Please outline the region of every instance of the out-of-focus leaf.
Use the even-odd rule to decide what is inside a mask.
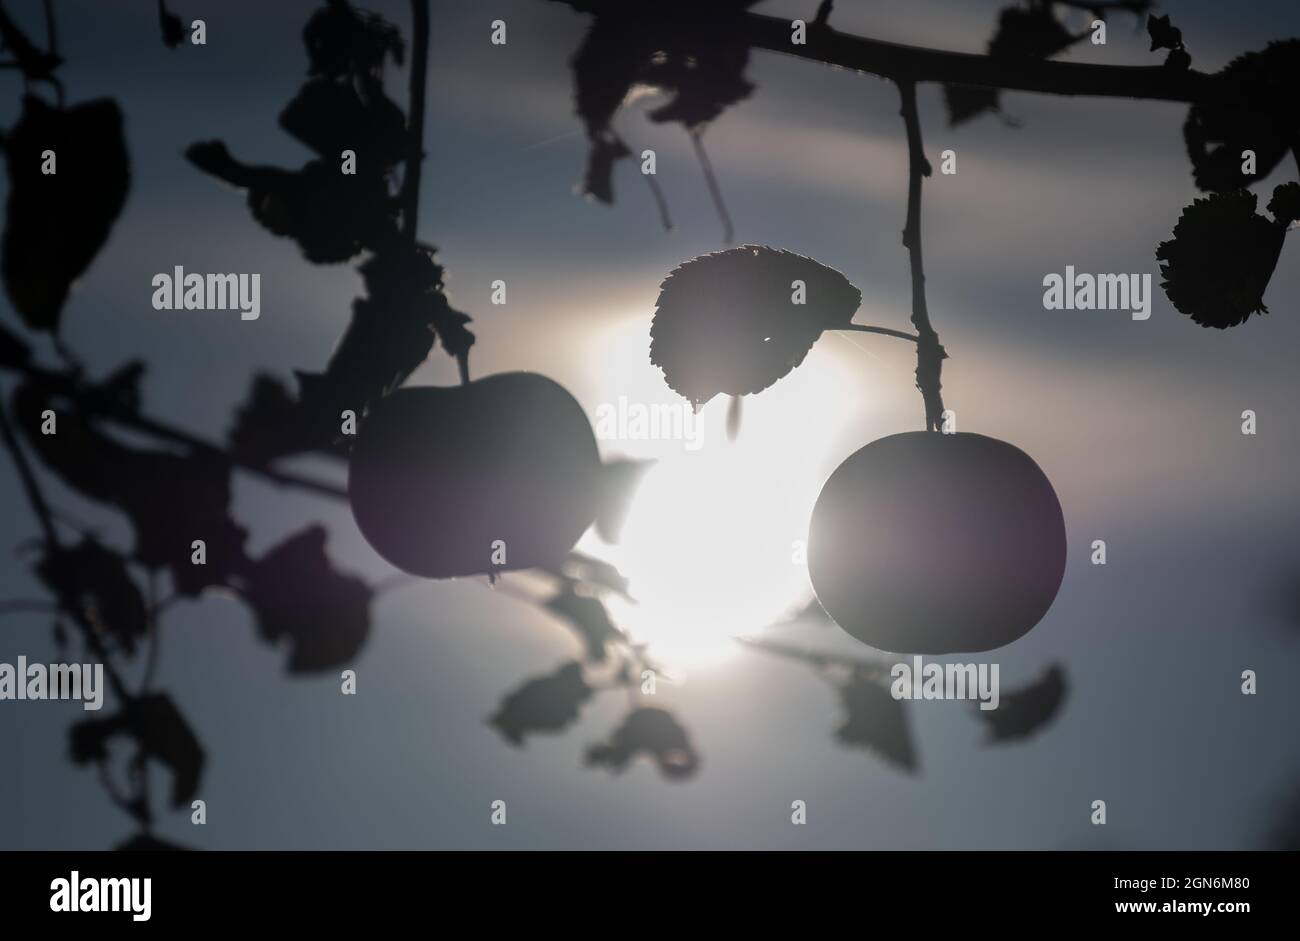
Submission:
[[[566,625],[582,640],[587,659],[597,664],[606,660],[608,644],[622,642],[624,634],[613,624],[603,603],[597,598],[577,593],[573,583],[566,581],[558,592],[545,603],[546,609],[565,621]]]
[[[705,5],[693,0],[626,0],[589,9],[597,14],[589,32],[571,62],[574,78],[576,111],[584,123],[591,145],[583,191],[604,203],[613,203],[611,173],[614,162],[630,154],[610,124],[630,91],[636,86],[653,87],[671,95],[670,100],[647,115],[654,122],[677,122],[694,133],[716,118],[729,106],[749,96],[754,87],[744,76],[749,52],[736,18],[757,0],[729,0]]]
[[[602,134],[592,140],[582,189],[582,193],[607,204],[613,204],[612,172],[615,161],[631,156],[631,151],[621,139],[608,134]]]
[[[1184,136],[1197,187],[1204,191],[1231,192],[1252,182],[1241,173],[1243,150],[1253,150],[1256,156],[1256,179],[1264,179],[1274,170],[1300,133],[1300,38],[1270,43],[1263,51],[1246,53],[1230,62],[1215,78],[1217,84],[1232,90],[1236,103],[1192,105],[1184,124]]]
[[[799,365],[824,330],[846,328],[860,303],[862,293],[837,271],[796,253],[751,244],[722,252],[700,256],[674,269],[662,284],[651,329],[651,361],[662,369],[667,384],[698,407],[718,394],[745,395],[763,390]],[[794,303],[795,281],[804,282],[804,304]]]
[[[250,401],[239,412],[230,438],[241,454],[262,461],[305,450],[328,450],[340,434],[340,411],[349,409],[361,415],[368,404],[397,388],[424,361],[439,338],[447,351],[458,357],[467,355],[476,337],[466,326],[471,318],[452,307],[442,291],[442,267],[435,262],[433,247],[397,245],[371,256],[360,268],[369,296],[354,301],[352,319],[323,373],[299,373],[299,395],[293,400],[281,384],[261,376],[255,383]]]
[[[1257,196],[1245,189],[1198,199],[1184,209],[1170,239],[1159,244],[1156,255],[1161,262],[1162,287],[1173,306],[1202,326],[1222,329],[1243,324],[1252,313],[1269,312],[1262,299],[1278,259],[1286,232],[1286,224],[1272,221],[1256,213]],[[1284,196],[1279,208],[1286,210],[1287,201]]]
[[[4,284],[12,303],[29,328],[58,333],[60,315],[72,283],[86,270],[106,241],[126,199],[130,180],[122,113],[113,99],[99,99],[60,110],[31,95],[24,98],[22,116],[4,143],[10,180],[5,233],[1,249]],[[46,151],[53,151],[57,173],[42,173]]]
[[[629,580],[619,572],[616,566],[606,561],[574,551],[569,553],[562,565],[549,573],[564,581],[573,580],[583,584],[590,590],[598,590],[611,591],[629,600],[633,600],[629,593]]]
[[[591,697],[593,692],[584,679],[582,664],[577,661],[569,661],[552,674],[531,679],[503,699],[496,712],[488,721],[512,746],[522,746],[529,735],[540,733],[554,733],[563,730],[576,720],[582,707]]]
[[[362,579],[336,572],[325,552],[326,532],[321,525],[313,525],[281,542],[248,567],[243,578],[243,593],[256,615],[259,632],[265,640],[288,648],[287,670],[291,673],[316,672],[348,663],[357,655],[369,634],[372,590]]]
[[[1033,4],[1028,8],[1008,7],[1000,11],[997,29],[988,46],[989,55],[1001,58],[1046,59],[1065,49],[1076,40],[1056,17],[1050,4]],[[998,90],[991,88],[945,85],[944,90],[950,126],[955,126],[984,112],[1000,110]]]
[[[206,453],[178,453],[129,448],[100,431],[92,421],[76,410],[56,407],[45,389],[34,381],[19,386],[14,395],[14,415],[37,456],[69,486],[93,500],[114,505],[129,518],[135,533],[134,558],[148,568],[168,568],[177,593],[194,596],[207,586],[222,585],[244,564],[243,544],[247,533],[230,518],[230,467],[221,457]],[[41,434],[42,412],[48,408],[57,411],[57,434]],[[204,540],[206,564],[192,564],[193,540]]]
[[[337,174],[341,152],[348,148],[357,153],[357,175],[383,175],[403,158],[408,143],[404,112],[378,89],[365,99],[354,85],[315,79],[306,83],[280,116],[280,125],[290,134],[317,153]]]
[[[103,638],[114,638],[129,655],[134,651],[135,641],[147,632],[149,614],[142,594],[131,578],[124,558],[118,553],[103,546],[91,536],[71,548],[48,548],[36,568],[37,576],[57,597],[62,608]]]
[[[222,141],[208,141],[190,145],[185,156],[199,169],[247,192],[248,205],[255,219],[273,234],[294,239],[309,262],[324,264],[349,260],[367,248],[374,249],[386,243],[394,229],[397,208],[389,198],[384,177],[371,174],[343,175],[336,160],[309,162],[296,172],[273,167],[245,165],[233,158]]]
[[[596,532],[604,542],[617,543],[636,491],[645,473],[656,462],[645,460],[624,459],[603,462],[597,500],[599,508],[595,522]]]
[[[132,741],[141,755],[161,763],[170,770],[172,777],[171,805],[178,808],[190,802],[197,792],[205,759],[203,750],[196,736],[168,695],[151,694],[131,699],[118,713],[103,719],[88,719],[75,724],[70,731],[71,757],[75,764],[102,763],[109,758],[109,741],[123,735]]]
[[[1067,693],[1065,673],[1061,665],[1053,664],[1042,676],[1026,687],[1001,695],[998,707],[989,711],[975,707],[975,714],[989,725],[991,744],[1024,739],[1038,732],[1058,716],[1065,701]]]
[[[1180,29],[1172,25],[1168,14],[1158,17],[1149,13],[1146,26],[1148,34],[1151,40],[1150,51],[1161,49],[1175,50],[1182,46],[1182,35]]]
[[[1274,216],[1277,225],[1288,226],[1295,221],[1300,220],[1300,183],[1294,181],[1276,186],[1266,210]]]
[[[642,707],[632,711],[608,741],[589,747],[586,754],[587,765],[605,767],[616,773],[622,772],[632,760],[643,755],[654,762],[663,776],[669,779],[685,779],[695,774],[699,765],[699,757],[692,745],[687,733],[670,712],[660,708]]]
[[[165,0],[158,0],[158,6],[159,22],[164,45],[172,49],[177,48],[184,42],[186,31],[182,20],[167,8]]]
[[[888,679],[856,669],[847,681],[836,688],[845,713],[844,723],[835,731],[835,738],[843,745],[867,748],[905,771],[914,772],[919,768],[919,758],[914,747],[906,710],[906,703],[891,696]]]
[[[310,63],[309,74],[332,79],[350,78],[378,80],[387,57],[399,65],[403,63],[404,45],[399,30],[377,15],[358,11],[343,0],[328,0],[323,8],[314,13],[305,26],[303,36]]]

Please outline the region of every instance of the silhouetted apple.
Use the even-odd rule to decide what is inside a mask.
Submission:
[[[354,516],[367,541],[388,561],[411,574],[439,578],[558,564],[596,517],[607,487],[593,432],[583,409],[563,387],[536,373],[514,372],[490,376],[461,386],[400,389],[377,404],[362,424],[350,458],[349,493]]]
[[[856,451],[833,472],[821,491],[810,524],[808,559],[810,578],[821,605],[842,628],[862,642],[893,653],[932,654],[989,650],[1014,641],[1035,626],[1053,603],[1065,570],[1066,540],[1062,510],[1049,480],[1031,458],[1007,442],[972,433],[915,432],[884,437]]]

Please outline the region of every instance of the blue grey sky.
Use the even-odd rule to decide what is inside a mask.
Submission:
[[[1153,251],[1197,193],[1182,144],[1183,105],[1004,93],[1014,129],[989,116],[950,130],[938,87],[922,86],[919,103],[928,155],[954,148],[959,172],[926,182],[924,228],[930,314],[949,353],[943,391],[962,428],[1004,438],[1034,456],[1053,482],[1065,512],[1070,556],[1061,594],[1044,620],[1020,641],[991,653],[1009,690],[1056,661],[1067,668],[1071,694],[1060,720],[1026,744],[989,748],[966,703],[911,704],[922,769],[915,777],[832,741],[839,709],[832,689],[808,669],[736,647],[696,664],[658,696],[687,726],[704,762],[695,779],[670,783],[642,763],[617,776],[582,767],[583,749],[619,724],[625,700],[598,697],[567,732],[510,749],[485,722],[504,692],[578,654],[573,638],[543,612],[477,580],[408,584],[378,600],[372,637],[357,661],[359,695],[340,696],[336,675],[289,679],[238,603],[216,596],[168,610],[159,674],[206,745],[207,826],[191,826],[187,812],[164,815],[158,833],[201,848],[879,848],[884,849],[1261,847],[1298,784],[1300,625],[1274,599],[1300,577],[1294,351],[1299,343],[1300,245],[1290,236],[1266,296],[1271,313],[1230,331],[1202,330],[1173,309],[1158,288],[1148,322],[1117,312],[1043,310],[1042,276],[1063,271],[1159,273]],[[64,311],[65,337],[95,371],[143,357],[148,411],[218,440],[257,371],[315,370],[328,358],[362,285],[351,265],[315,266],[252,222],[242,196],[204,177],[181,157],[190,142],[222,137],[243,160],[295,167],[310,157],[275,121],[305,76],[301,29],[316,3],[171,2],[178,14],[207,20],[208,45],[169,51],[159,41],[154,3],[57,2],[69,100],[114,96],[123,106],[134,180],[122,219]],[[589,412],[619,397],[674,402],[645,352],[658,284],[678,262],[724,245],[685,132],[644,119],[653,98],[631,102],[616,123],[635,148],[653,147],[675,227],[663,232],[649,193],[628,162],[617,167],[613,208],[574,196],[587,152],[567,70],[589,18],[543,0],[434,0],[420,236],[439,246],[453,303],[475,317],[474,373],[535,369],[566,385]],[[864,292],[860,321],[905,328],[911,287],[900,235],[906,204],[906,149],[895,88],[883,80],[758,51],[746,73],[758,88],[704,135],[741,241],[790,248],[840,269]],[[895,340],[827,335],[787,381],[747,401],[741,440],[746,494],[781,527],[808,516],[821,479],[867,440],[921,426],[912,348]],[[86,772],[67,761],[66,727],[83,714],[75,704],[0,702],[0,848],[107,848],[133,829]],[[341,506],[238,476],[234,511],[259,550],[314,519],[326,522],[338,567],[380,580],[392,575]],[[996,2],[886,4],[837,2],[835,27],[892,41],[979,53],[994,28]],[[1216,71],[1240,53],[1300,34],[1300,10],[1292,2],[1167,4],[1198,69]],[[178,264],[195,271],[262,272],[262,317],[151,308],[150,277]],[[1075,46],[1068,59],[1143,66],[1157,61],[1132,17],[1114,16],[1105,47]],[[0,662],[54,657],[45,617],[0,619]],[[0,520],[7,549],[37,533],[10,468],[0,466]],[[119,519],[51,485],[54,501],[124,542],[130,535]],[[798,627],[780,635],[821,649],[868,653],[832,627]],[[0,599],[39,594],[27,564],[15,554],[0,569]],[[688,467],[670,447],[640,442],[603,449]],[[437,350],[411,383],[452,384],[455,366]],[[706,453],[725,448],[720,400],[705,408]],[[769,0],[758,12],[811,18],[814,0]],[[23,0],[6,5],[39,36],[39,3]],[[10,74],[0,125],[13,123],[21,88]],[[368,3],[410,33],[405,3]],[[1297,177],[1287,160],[1255,192]],[[807,801],[808,826],[790,826],[790,802]],[[1093,539],[1107,540],[1108,565],[1088,564]],[[507,21],[507,45],[489,45],[489,22]],[[509,283],[508,305],[488,303],[493,279]],[[506,799],[510,824],[490,826],[489,807]],[[1244,408],[1260,416],[1257,436],[1239,434]],[[1258,671],[1258,695],[1240,694],[1242,670]],[[390,93],[404,104],[406,73],[389,72]],[[1107,826],[1088,823],[1095,799],[1107,801]]]

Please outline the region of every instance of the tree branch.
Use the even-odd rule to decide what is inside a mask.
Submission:
[[[300,475],[278,471],[268,466],[239,459],[214,444],[128,409],[117,407],[108,402],[98,401],[87,402],[87,397],[75,381],[65,374],[24,363],[5,362],[2,366],[14,369],[26,377],[44,385],[55,394],[79,402],[92,414],[159,439],[171,442],[218,459],[280,485],[294,487],[323,496],[344,500],[348,499],[347,490],[332,483]]]
[[[901,111],[906,126],[909,160],[909,176],[906,223],[902,235],[903,244],[908,249],[912,284],[912,322],[917,330],[917,355],[916,384],[924,400],[927,431],[938,431],[942,423],[943,406],[940,378],[943,359],[947,356],[929,319],[925,294],[920,217],[921,205],[922,177],[931,175],[932,168],[924,156],[914,81],[898,82],[902,104]]]
[[[1192,70],[1179,71],[1158,66],[1143,67],[1113,66],[968,54],[891,43],[839,32],[828,26],[807,32],[805,45],[793,45],[789,20],[749,13],[740,19],[745,41],[752,47],[871,74],[899,82],[937,82],[1070,96],[1126,97],[1191,103],[1209,101],[1232,103],[1236,96],[1232,89],[1214,81],[1214,76]]]

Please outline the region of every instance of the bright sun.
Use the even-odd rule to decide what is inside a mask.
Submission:
[[[859,386],[851,369],[855,362],[815,352],[781,383],[745,400],[739,439],[729,443],[725,434],[726,397],[716,398],[701,413],[701,445],[693,451],[682,440],[648,441],[606,440],[600,443],[605,458],[619,454],[656,459],[633,498],[618,545],[590,544],[590,550],[618,565],[638,603],[611,605],[614,618],[670,667],[696,668],[715,663],[735,649],[734,636],[760,631],[807,600],[810,590],[802,549],[813,505],[827,475],[844,455],[832,453],[843,429],[862,420],[852,404]],[[658,369],[649,364],[647,324],[638,318],[599,338],[606,372],[596,377],[601,401],[614,402],[621,396],[634,403],[679,405],[682,401],[667,388]]]

